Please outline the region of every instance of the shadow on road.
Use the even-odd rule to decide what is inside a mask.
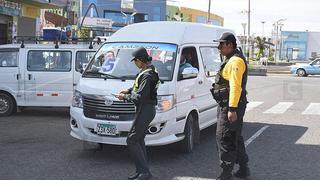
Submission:
[[[125,180],[128,174],[134,170],[134,166],[131,161],[125,146],[117,146],[105,145],[101,151],[96,149],[83,150],[83,143],[69,136],[68,110],[54,110],[50,111],[39,109],[35,111],[26,110],[22,113],[0,120],[0,175],[1,179],[90,179]],[[243,135],[245,140],[249,138],[262,127],[266,125],[270,126],[256,139],[247,148],[250,159],[250,165],[252,173],[251,180],[282,179],[317,179],[320,166],[320,145],[311,145],[300,140],[307,131],[307,127],[297,126],[257,123],[244,123]],[[151,170],[156,179],[162,180],[181,179],[214,179],[220,172],[217,154],[215,136],[215,125],[201,132],[201,142],[196,148],[193,153],[187,154],[180,153],[176,144],[159,147],[148,147],[148,151]]]

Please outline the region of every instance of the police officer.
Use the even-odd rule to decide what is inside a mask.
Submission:
[[[232,172],[234,164],[239,164],[240,167],[238,171],[233,174],[236,177],[241,178],[245,178],[249,176],[248,160],[248,156],[245,149],[243,138],[241,134],[243,121],[243,115],[244,117],[247,101],[246,95],[247,73],[247,64],[244,56],[237,48],[236,38],[232,33],[226,32],[222,34],[220,39],[214,41],[220,43],[218,47],[219,50],[224,59],[222,63],[213,85],[212,93],[215,99],[218,103],[217,120],[218,118],[216,136],[218,151],[219,152],[220,166],[223,170],[217,180],[228,180],[233,179]]]
[[[144,139],[149,125],[155,116],[156,111],[155,107],[157,103],[157,90],[159,83],[159,77],[154,66],[150,64],[152,59],[148,54],[145,48],[142,47],[138,48],[132,53],[133,57],[134,58],[130,61],[134,61],[135,65],[141,70],[137,76],[135,80],[133,88],[126,90],[121,91],[117,96],[120,100],[124,100],[131,101],[135,104],[136,108],[136,115],[131,129],[128,136],[127,141],[128,148],[131,156],[134,161],[136,168],[136,172],[131,175],[129,175],[128,179],[142,180],[146,180],[152,178],[147,162],[147,156],[145,144]]]

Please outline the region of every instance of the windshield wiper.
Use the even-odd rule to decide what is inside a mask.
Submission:
[[[93,75],[99,75],[100,78],[104,78],[105,80],[109,78],[115,79],[119,79],[123,80],[123,78],[121,77],[116,76],[108,74],[103,73],[98,71],[86,71],[83,75],[83,77],[87,77],[86,75],[88,74]]]
[[[120,76],[121,79],[125,80],[126,79],[130,79],[131,80],[136,78],[136,75],[126,75],[124,76]]]

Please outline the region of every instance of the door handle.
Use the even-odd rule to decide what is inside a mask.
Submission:
[[[204,82],[200,80],[199,82],[198,80],[198,84],[202,84]]]
[[[20,78],[20,74],[17,74],[16,77],[17,80],[21,79]]]
[[[28,74],[28,80],[31,80],[32,78],[32,74]]]

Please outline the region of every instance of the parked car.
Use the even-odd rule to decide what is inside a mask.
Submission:
[[[0,45],[0,116],[8,116],[17,111],[17,108],[22,107],[68,107],[71,105],[74,88],[79,80],[84,67],[94,55],[99,46],[95,45],[89,48],[89,44],[63,44],[56,46],[53,44],[8,44],[4,45]]]
[[[310,63],[297,63],[296,65],[292,65],[291,68],[291,73],[294,74],[295,74],[301,77],[311,75],[320,75],[320,59],[316,59]]]

